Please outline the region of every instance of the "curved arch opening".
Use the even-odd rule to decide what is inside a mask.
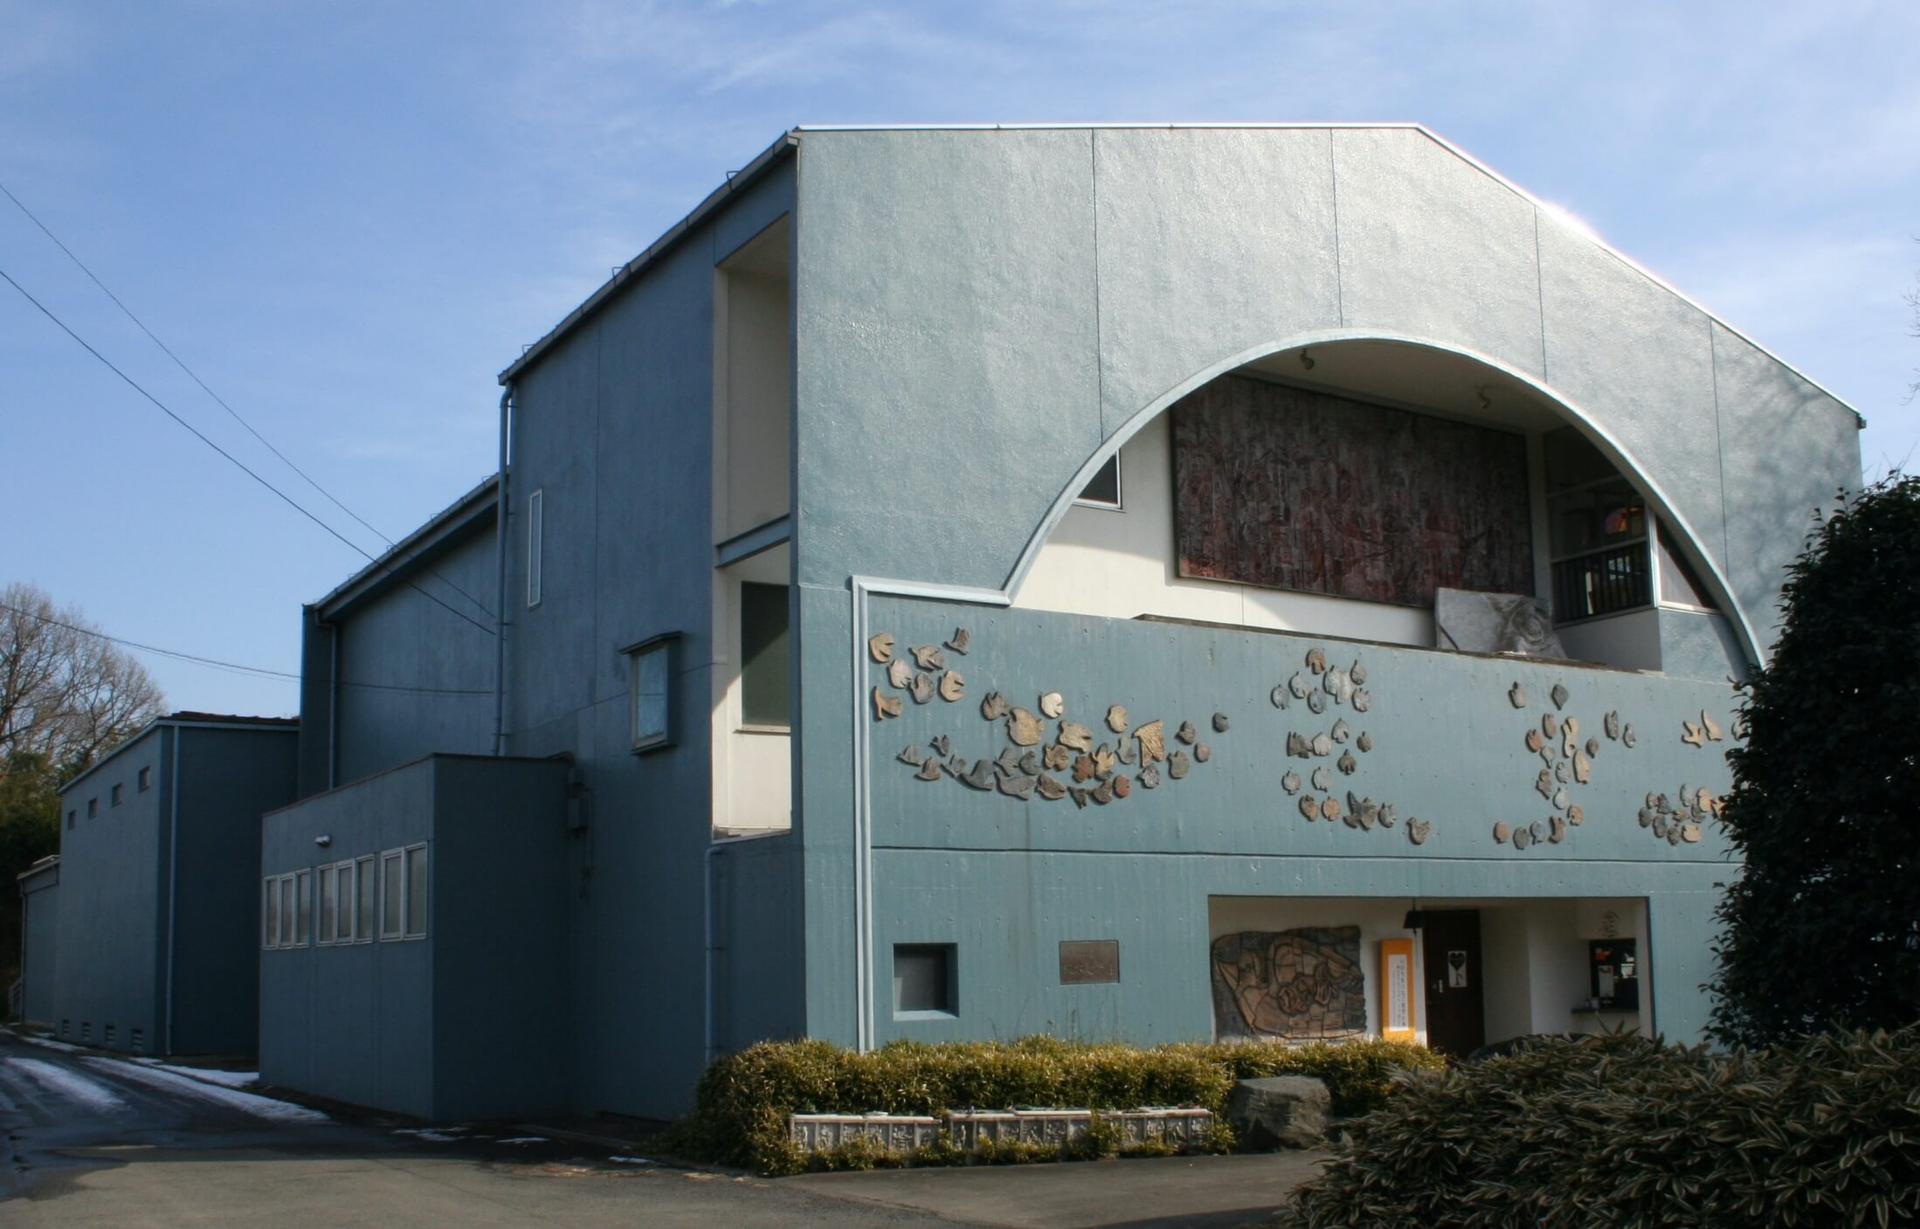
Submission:
[[[1163,617],[1427,647],[1451,643],[1435,620],[1438,589],[1532,595],[1546,608],[1568,658],[1629,669],[1666,670],[1678,627],[1706,629],[1691,642],[1719,643],[1734,673],[1761,657],[1754,636],[1716,567],[1640,466],[1579,409],[1536,379],[1489,358],[1423,339],[1330,333],[1244,353],[1202,372],[1134,416],[1084,463],[1032,539],[1007,587],[1014,606],[1124,618]],[[1076,498],[1117,467],[1118,507]]]

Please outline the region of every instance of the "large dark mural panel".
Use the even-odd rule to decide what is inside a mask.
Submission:
[[[1368,1029],[1358,926],[1300,928],[1277,932],[1243,931],[1218,937],[1211,945],[1211,974],[1216,1036],[1222,1039],[1280,1039],[1296,1041],[1336,1039],[1361,1035]]]
[[[1172,408],[1175,525],[1179,575],[1413,606],[1430,606],[1439,587],[1521,594],[1534,593],[1526,447],[1520,435],[1241,377],[1225,376],[1195,391]]]

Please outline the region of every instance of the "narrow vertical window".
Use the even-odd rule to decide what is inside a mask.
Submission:
[[[544,493],[540,489],[529,494],[528,503],[527,581],[527,606],[532,607],[540,604],[542,592],[542,555],[544,508]]]
[[[372,856],[357,859],[356,888],[355,939],[362,942],[372,940],[376,933],[377,886],[376,861]]]
[[[318,873],[319,895],[318,900],[319,924],[315,942],[328,945],[333,941],[337,915],[335,911],[338,873],[335,866],[320,867]]]
[[[117,783],[111,786],[110,793],[110,804],[115,807],[121,806],[123,799],[123,784]]]
[[[789,622],[788,591],[786,586],[743,582],[740,588],[741,719],[744,726],[784,730],[790,728]]]
[[[263,880],[263,946],[270,949],[278,946],[279,932],[278,886],[276,878],[270,878]]]
[[[312,873],[309,869],[297,872],[295,880],[295,931],[294,942],[296,946],[307,944],[312,933]]]
[[[673,740],[671,690],[677,649],[677,633],[669,633],[634,644],[621,651],[629,657],[630,683],[629,706],[631,744],[634,751],[641,751],[671,745]]]
[[[279,946],[292,946],[294,942],[294,876],[284,875],[279,878]]]
[[[137,788],[141,793],[151,789],[152,777],[152,767],[143,767],[138,770],[137,779]]]
[[[406,849],[407,889],[406,932],[409,937],[424,936],[427,931],[428,911],[427,848],[423,845]]]
[[[356,864],[352,861],[342,861],[338,866],[335,941],[348,944],[354,940],[355,894],[355,876]]]
[[[381,912],[379,936],[383,940],[401,938],[403,931],[403,911],[404,884],[401,851],[384,852],[381,857]]]

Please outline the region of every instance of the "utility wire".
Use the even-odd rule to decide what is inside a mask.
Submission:
[[[208,385],[168,346],[36,215],[1,181],[0,194],[4,194],[138,328],[218,405],[291,470],[348,516],[392,548],[394,541],[346,505],[279,449]],[[494,613],[480,600],[443,575],[429,567],[427,571],[472,603],[490,618]]]
[[[0,602],[0,610],[131,649],[152,653],[187,662],[245,674],[283,680],[301,681],[302,675],[208,657],[126,639]],[[459,689],[341,681],[338,686],[364,689],[432,694],[465,695],[493,695],[493,689]]]
[[[496,629],[476,620],[393,570],[277,487],[195,427],[152,394],[77,333],[0,267],[0,276],[59,328],[124,382],[171,419],[288,505],[336,539],[400,581],[462,620],[490,635],[496,635]]]

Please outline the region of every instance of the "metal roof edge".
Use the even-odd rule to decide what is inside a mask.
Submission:
[[[490,474],[420,526],[373,559],[311,605],[323,620],[359,599],[370,595],[384,582],[396,580],[417,565],[425,555],[457,534],[474,520],[495,511],[498,476]]]
[[[741,169],[731,173],[696,206],[627,263],[593,293],[498,374],[498,382],[506,386],[564,336],[588,318],[632,280],[645,271],[733,195],[753,183],[795,146],[797,129],[789,129]]]
[[[63,796],[161,728],[245,730],[297,731],[298,718],[216,714],[182,710],[156,716],[69,781],[57,786],[55,792]]]

